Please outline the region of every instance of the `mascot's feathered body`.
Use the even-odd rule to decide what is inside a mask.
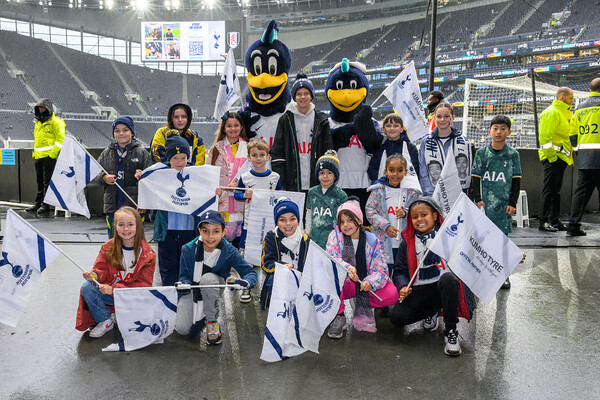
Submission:
[[[366,191],[364,191],[370,184],[367,171],[371,155],[380,147],[383,139],[383,133],[376,120],[372,119],[373,113],[371,107],[365,103],[369,90],[369,85],[364,64],[343,59],[341,63],[336,64],[329,73],[326,83],[325,92],[330,105],[330,125],[335,148],[338,149],[338,155],[340,163],[340,176],[337,185],[345,189],[363,189],[357,193],[351,193],[358,195],[364,205]]]
[[[291,53],[287,46],[277,39],[278,28],[276,20],[271,20],[268,25],[261,39],[253,43],[248,49],[245,56],[245,65],[248,71],[247,78],[249,90],[246,96],[246,103],[241,111],[248,137],[262,137],[272,147],[279,117],[285,112],[287,104],[291,101],[291,94],[288,82],[288,77],[291,65]]]

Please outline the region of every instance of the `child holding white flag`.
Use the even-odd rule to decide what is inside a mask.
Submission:
[[[192,240],[196,235],[196,230],[195,228],[197,219],[192,215],[169,211],[161,210],[157,210],[154,222],[154,241],[158,243],[158,247],[159,269],[163,286],[173,286],[177,279],[179,271],[179,263],[182,246]],[[190,149],[185,139],[177,134],[173,134],[167,138],[165,145],[166,149],[165,156],[168,161],[168,165],[175,170],[181,171],[186,167],[190,154]]]
[[[507,116],[499,115],[492,119],[488,133],[492,140],[490,144],[478,150],[475,156],[475,161],[473,165],[471,187],[470,191],[477,207],[485,209],[486,216],[505,234],[512,232],[512,217],[515,213],[520,190],[521,174],[520,155],[516,150],[506,144],[506,139],[511,133],[511,121]],[[512,286],[508,277],[501,288],[508,289]]]
[[[421,197],[411,203],[407,212],[411,221],[402,232],[402,239],[394,266],[393,281],[399,292],[400,303],[396,304],[391,312],[390,320],[395,326],[401,327],[424,319],[424,329],[430,332],[438,328],[438,316],[443,311],[445,327],[445,353],[454,357],[462,354],[456,327],[459,316],[470,320],[475,305],[472,293],[452,272],[447,269],[445,263],[434,253],[427,251],[427,247],[435,236],[443,221],[441,215],[440,208],[434,200],[428,197]],[[408,286],[411,279],[416,274],[412,287]]]
[[[330,325],[327,334],[331,338],[341,338],[346,327],[344,300],[356,297],[356,303],[353,323],[355,330],[370,332],[377,332],[372,307],[387,307],[393,305],[398,300],[398,294],[388,275],[388,268],[382,253],[382,243],[371,233],[366,230],[363,225],[363,217],[358,198],[350,196],[348,201],[342,204],[337,211],[337,224],[329,236],[327,244],[327,252],[335,259],[348,269],[348,275],[343,284],[340,297],[341,303],[338,313]]]
[[[98,159],[98,163],[109,173],[102,173],[96,178],[102,185],[104,189],[104,211],[107,223],[109,240],[114,236],[114,213],[124,205],[135,206],[115,184],[119,185],[133,201],[137,201],[138,188],[137,184],[143,170],[151,164],[151,156],[135,138],[134,121],[130,116],[120,116],[113,121],[112,128],[114,141],[105,148]]]
[[[249,171],[242,173],[239,179],[237,187],[247,189],[244,191],[235,191],[234,198],[238,201],[243,201],[245,205],[243,226],[238,247],[241,255],[244,256],[245,244],[247,233],[249,226],[250,203],[252,199],[253,190],[259,189],[270,190],[282,190],[279,174],[267,168],[267,163],[269,160],[269,147],[265,140],[261,138],[254,138],[249,141],[247,146],[248,154],[248,159],[251,163],[252,167]],[[253,299],[249,290],[243,290],[240,294],[240,302],[247,303]]]
[[[152,286],[156,256],[146,241],[142,221],[138,212],[130,207],[123,207],[114,213],[114,222],[116,233],[115,237],[103,244],[92,269],[82,273],[85,281],[82,286],[77,315],[76,329],[83,331],[87,330],[91,325],[96,324],[88,335],[93,338],[98,338],[114,328],[115,321],[111,313],[111,309],[114,305],[113,290],[117,288],[146,287]],[[96,284],[93,279],[101,284]]]
[[[225,238],[237,247],[241,233],[243,219],[244,203],[236,201],[232,190],[222,190],[220,187],[237,187],[241,168],[246,163],[248,155],[247,144],[248,140],[242,117],[237,113],[228,111],[222,116],[215,140],[208,153],[207,163],[221,168],[220,186],[215,192],[219,197],[219,209],[226,223],[225,230]]]
[[[263,244],[262,264],[262,268],[266,275],[261,291],[260,299],[261,309],[265,310],[269,306],[273,285],[275,266],[276,262],[284,264],[289,268],[302,272],[303,270],[310,241],[310,236],[302,232],[299,226],[300,214],[298,205],[286,197],[282,197],[277,202],[273,210],[276,228],[266,234]]]
[[[435,109],[434,114],[434,118],[437,125],[429,135],[422,140],[419,151],[419,161],[420,181],[423,192],[426,196],[432,196],[437,181],[440,176],[446,157],[458,157],[462,154],[466,159],[466,170],[465,179],[461,179],[462,190],[466,192],[470,184],[472,157],[471,144],[467,137],[462,135],[456,128],[452,126],[455,116],[453,106],[446,102],[440,102]],[[464,163],[460,161],[461,166]]]
[[[407,174],[407,161],[401,154],[393,154],[387,158],[384,171],[385,175],[377,180],[374,184],[367,189],[370,195],[365,208],[368,220],[372,223],[372,231],[383,244],[382,253],[387,263],[389,268],[393,268],[394,261],[400,241],[400,232],[406,225],[406,209],[411,200],[421,193],[415,189],[402,187],[403,180]]]
[[[186,244],[182,249],[179,277],[179,281],[175,286],[182,284],[189,284],[207,286],[224,285],[232,267],[238,272],[241,277],[231,283],[246,289],[251,289],[255,286],[257,279],[257,274],[232,245],[224,238],[225,222],[220,212],[209,210],[201,214],[198,226],[199,237]],[[207,330],[207,344],[216,346],[222,342],[222,335],[218,321],[220,309],[219,299],[223,289],[218,287],[203,287],[190,290],[182,291],[178,303],[176,329],[179,334],[188,334],[192,337],[197,336],[206,322]]]

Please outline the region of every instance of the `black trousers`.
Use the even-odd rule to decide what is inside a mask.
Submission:
[[[46,158],[34,159],[34,165],[36,174],[37,186],[36,203],[42,203],[49,185],[56,163],[56,159],[52,159],[51,157],[44,157]]]
[[[584,170],[579,170],[578,179],[572,198],[569,223],[568,230],[573,230],[577,229],[581,226],[580,222],[583,216],[584,210],[592,195],[595,188],[600,192],[600,170],[596,169],[582,169]]]
[[[412,288],[412,293],[404,299],[402,303],[396,303],[391,312],[390,320],[396,327],[400,327],[420,321],[442,309],[446,330],[455,329],[458,322],[458,312],[460,296],[460,283],[457,277],[453,273],[449,272],[444,274],[440,277],[439,281],[431,284],[414,286]]]
[[[181,252],[181,247],[195,238],[195,232],[192,230],[168,230],[164,241],[158,243],[158,255],[159,269],[163,286],[172,286],[178,281]]]
[[[559,158],[554,162],[550,163],[547,159],[542,161],[543,171],[543,185],[540,204],[539,220],[540,224],[547,222],[554,224],[559,222],[560,210],[560,192],[562,185],[565,170],[567,166],[566,162]]]

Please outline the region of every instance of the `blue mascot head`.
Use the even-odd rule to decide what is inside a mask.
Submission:
[[[248,49],[245,56],[245,65],[248,71],[247,78],[249,89],[246,100],[253,111],[261,115],[268,116],[284,111],[291,98],[290,89],[288,85],[288,77],[291,65],[291,53],[287,46],[277,39],[278,26],[276,20],[271,20],[268,25],[261,39],[253,43]]]
[[[326,83],[325,90],[326,97],[330,103],[330,116],[334,121],[343,122],[351,122],[360,105],[365,103],[369,90],[369,83],[366,74],[366,68],[364,64],[357,62],[351,62],[345,58],[340,63],[336,64],[329,73]]]

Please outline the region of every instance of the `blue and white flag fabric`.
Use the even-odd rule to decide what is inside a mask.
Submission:
[[[458,276],[471,291],[485,303],[489,303],[505,281],[522,259],[523,253],[502,231],[461,192],[460,196],[447,216],[431,244],[430,250],[447,261],[448,268]]]
[[[292,322],[292,317],[298,290],[302,273],[294,269],[290,270],[287,266],[277,263],[276,262],[273,280],[273,286],[265,331],[263,347],[260,359],[269,362],[274,362],[298,355],[306,351],[306,350],[289,341],[287,338],[288,327]]]
[[[44,199],[45,203],[86,216],[89,220],[90,214],[85,197],[84,188],[103,170],[100,165],[83,147],[72,135],[66,135],[53,172],[49,186]]]
[[[61,253],[57,247],[11,209],[7,213],[4,237],[0,260],[0,322],[15,328],[27,305],[29,299],[41,274]]]
[[[428,133],[426,118],[424,114],[424,108],[418,81],[418,78],[413,61],[398,75],[382,93],[391,103],[395,111],[402,119],[408,136],[411,141],[415,141]]]
[[[342,287],[347,274],[347,270],[316,244],[311,241],[309,247],[292,315],[287,335],[289,341],[307,350],[317,353],[320,339],[325,330],[338,313],[341,302],[340,297]]]
[[[144,170],[138,184],[138,208],[168,211],[191,215],[198,215],[205,211],[210,210],[218,211],[218,200],[216,194],[216,189],[219,185],[220,167],[209,165],[185,167],[180,171],[161,163],[157,163]]]
[[[241,97],[241,93],[238,76],[236,70],[235,58],[233,48],[230,47],[224,67],[223,73],[221,78],[214,111],[213,115],[215,119],[220,120],[224,113],[229,110],[232,105]]]
[[[266,234],[275,228],[273,212],[275,204],[279,198],[284,197],[288,198],[297,205],[300,211],[300,224],[303,218],[305,199],[305,194],[301,192],[275,191],[258,189],[253,191],[252,198],[249,204],[249,208],[248,227],[244,255],[244,259],[252,265],[261,265],[261,259],[264,239]]]
[[[114,290],[114,300],[117,324],[123,339],[118,343],[110,345],[102,350],[107,351],[131,351],[140,349],[153,344],[159,344],[172,333],[175,327],[177,308],[177,291],[175,287],[155,287],[121,288]]]
[[[439,178],[436,183],[433,195],[433,199],[436,200],[442,209],[443,215],[447,215],[462,192],[462,188],[456,164],[455,157],[451,154],[452,150],[450,148],[448,152],[450,156],[447,156]]]

